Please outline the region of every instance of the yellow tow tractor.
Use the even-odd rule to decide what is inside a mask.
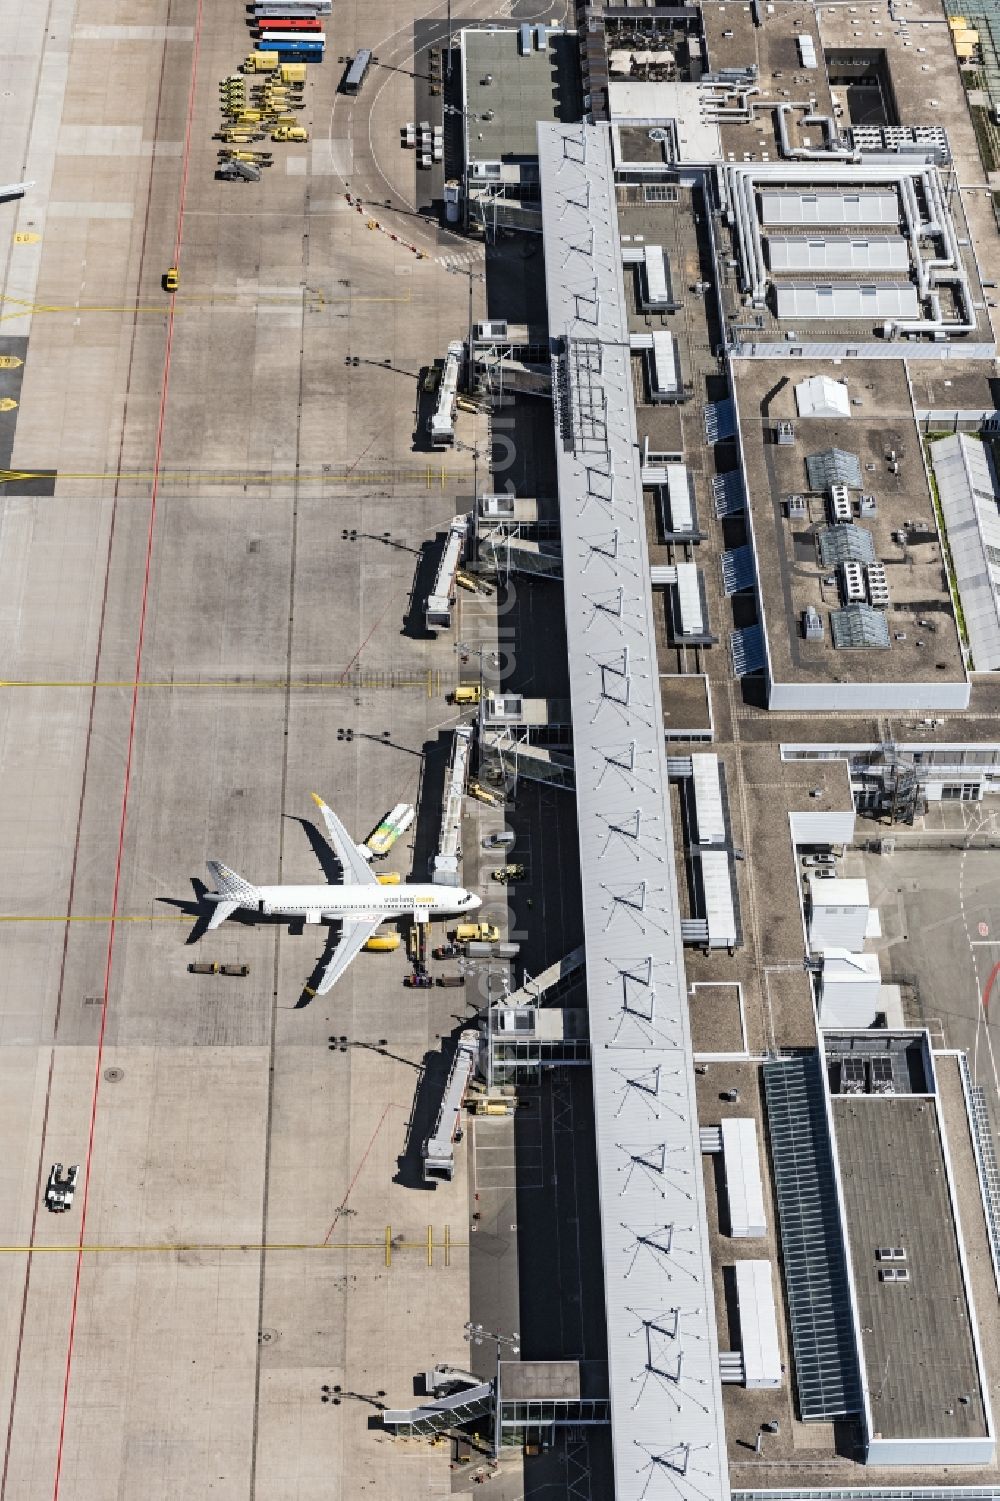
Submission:
[[[219,153],[220,159],[254,164],[259,167],[264,166],[269,166],[273,164],[273,157],[271,153],[234,150],[222,148]]]
[[[178,290],[179,284],[179,271],[176,266],[172,266],[165,272],[163,280],[164,290],[169,293],[174,293]]]
[[[308,131],[302,127],[293,125],[282,125],[272,132],[271,140],[277,142],[306,142],[310,139]]]

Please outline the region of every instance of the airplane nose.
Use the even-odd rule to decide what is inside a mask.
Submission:
[[[472,895],[470,903],[471,908],[477,909],[482,906],[482,898],[476,895]]]

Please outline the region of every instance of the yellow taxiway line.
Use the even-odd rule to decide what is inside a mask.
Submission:
[[[160,487],[187,488],[260,487],[290,485],[301,487],[315,485],[377,487],[422,484],[425,489],[445,490],[459,488],[472,483],[472,473],[425,465],[388,468],[380,471],[361,471],[344,465],[341,470],[284,472],[254,471],[163,471],[159,477]],[[61,482],[77,482],[152,485],[154,477],[152,471],[68,471],[60,469],[54,475]],[[53,471],[18,471],[0,470],[0,485],[53,479]]]
[[[420,689],[431,696],[440,691],[441,677],[440,672],[432,671],[410,674],[389,673],[358,677],[283,679],[214,678],[141,680],[122,679],[104,680],[76,679],[32,679],[0,680],[0,689],[52,689],[59,688],[141,690],[172,689],[195,690],[301,691],[307,690],[355,692],[359,691]]]

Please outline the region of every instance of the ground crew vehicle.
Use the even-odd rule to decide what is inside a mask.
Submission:
[[[284,63],[279,70],[282,83],[288,85],[296,84],[304,85],[306,78],[306,66],[302,63]]]
[[[399,837],[411,826],[415,819],[415,808],[407,803],[401,803],[394,806],[385,816],[365,841],[365,848],[369,853],[367,857],[382,858],[387,855]]]
[[[277,16],[275,17],[254,17],[254,25],[261,30],[284,32],[296,34],[303,33],[323,33],[323,22],[316,16]]]
[[[194,974],[216,974],[220,971],[218,962],[205,961],[199,961],[188,964],[188,972]]]
[[[422,973],[412,972],[404,976],[403,982],[405,986],[412,988],[430,988],[434,983],[432,979],[429,975]]]
[[[281,124],[272,134],[271,139],[276,142],[308,142],[310,133],[302,127],[295,125],[289,125]]]
[[[322,53],[325,48],[325,36],[319,34],[304,36],[294,32],[287,32],[275,30],[271,30],[261,33],[261,45],[269,50],[278,50],[286,44],[296,49],[316,50]]]
[[[502,884],[524,879],[525,869],[524,864],[514,863],[504,866],[493,872],[492,879]]]
[[[466,982],[466,977],[462,974],[436,976],[435,984],[440,987],[457,987],[464,986]]]
[[[246,58],[243,67],[244,72],[275,72],[278,68],[280,59],[277,51],[269,50],[267,51],[255,51]]]
[[[332,0],[257,0],[253,5],[254,16],[258,18],[269,16],[315,16],[332,14]]]
[[[469,794],[488,806],[499,807],[502,801],[501,797],[496,793],[484,787],[479,782],[470,782],[468,788]]]
[[[217,175],[221,180],[259,182],[261,178],[260,168],[252,164],[238,161],[222,160],[219,165]]]
[[[380,873],[377,877],[379,884],[386,885],[392,885],[399,884],[400,880],[400,876],[398,872],[393,872]]]
[[[481,958],[511,960],[516,959],[520,951],[520,945],[516,943],[491,943],[487,941],[472,940],[464,945],[465,954],[471,958]]]
[[[250,972],[250,968],[249,964],[243,963],[223,963],[220,968],[220,973],[225,976],[236,977],[246,977]]]
[[[461,950],[453,944],[439,945],[433,949],[433,957],[437,959],[444,959],[457,957]]]
[[[400,936],[397,931],[393,930],[383,933],[377,933],[367,940],[363,948],[368,951],[393,951],[399,947],[401,942]]]
[[[482,846],[484,850],[501,849],[508,849],[513,847],[516,841],[516,836],[512,830],[506,829],[488,834],[482,841]]]
[[[45,1192],[45,1206],[50,1212],[59,1213],[69,1210],[72,1205],[79,1171],[79,1165],[73,1165],[64,1173],[62,1163],[55,1163],[50,1170]]]
[[[164,287],[167,292],[172,293],[176,292],[179,286],[179,269],[175,266],[169,267],[164,276]]]
[[[344,77],[342,86],[344,94],[353,95],[358,94],[367,76],[372,60],[372,54],[370,49],[360,49],[355,55]]]
[[[450,694],[450,701],[455,704],[470,705],[479,704],[481,697],[481,688],[477,685],[461,685]]]
[[[499,930],[497,926],[488,922],[481,922],[477,923],[465,923],[457,925],[452,935],[455,942],[464,942],[477,941],[492,944],[499,940]]]
[[[224,160],[250,164],[260,167],[273,165],[273,154],[269,153],[234,150],[223,148],[220,151],[220,158]]]
[[[224,160],[219,163],[217,175],[221,180],[259,182],[261,178],[260,168],[249,163]]]
[[[267,41],[268,51],[278,54],[279,61],[289,61],[307,63],[321,63],[324,59],[324,47],[314,43],[298,40]]]

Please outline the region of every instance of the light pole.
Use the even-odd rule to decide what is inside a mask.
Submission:
[[[502,1435],[501,1414],[501,1378],[500,1371],[502,1350],[506,1346],[512,1356],[520,1354],[519,1333],[515,1331],[509,1335],[485,1329],[482,1324],[467,1322],[464,1327],[464,1338],[478,1347],[490,1339],[496,1342],[496,1374],[494,1388],[494,1425],[493,1444],[494,1458],[499,1461]]]

